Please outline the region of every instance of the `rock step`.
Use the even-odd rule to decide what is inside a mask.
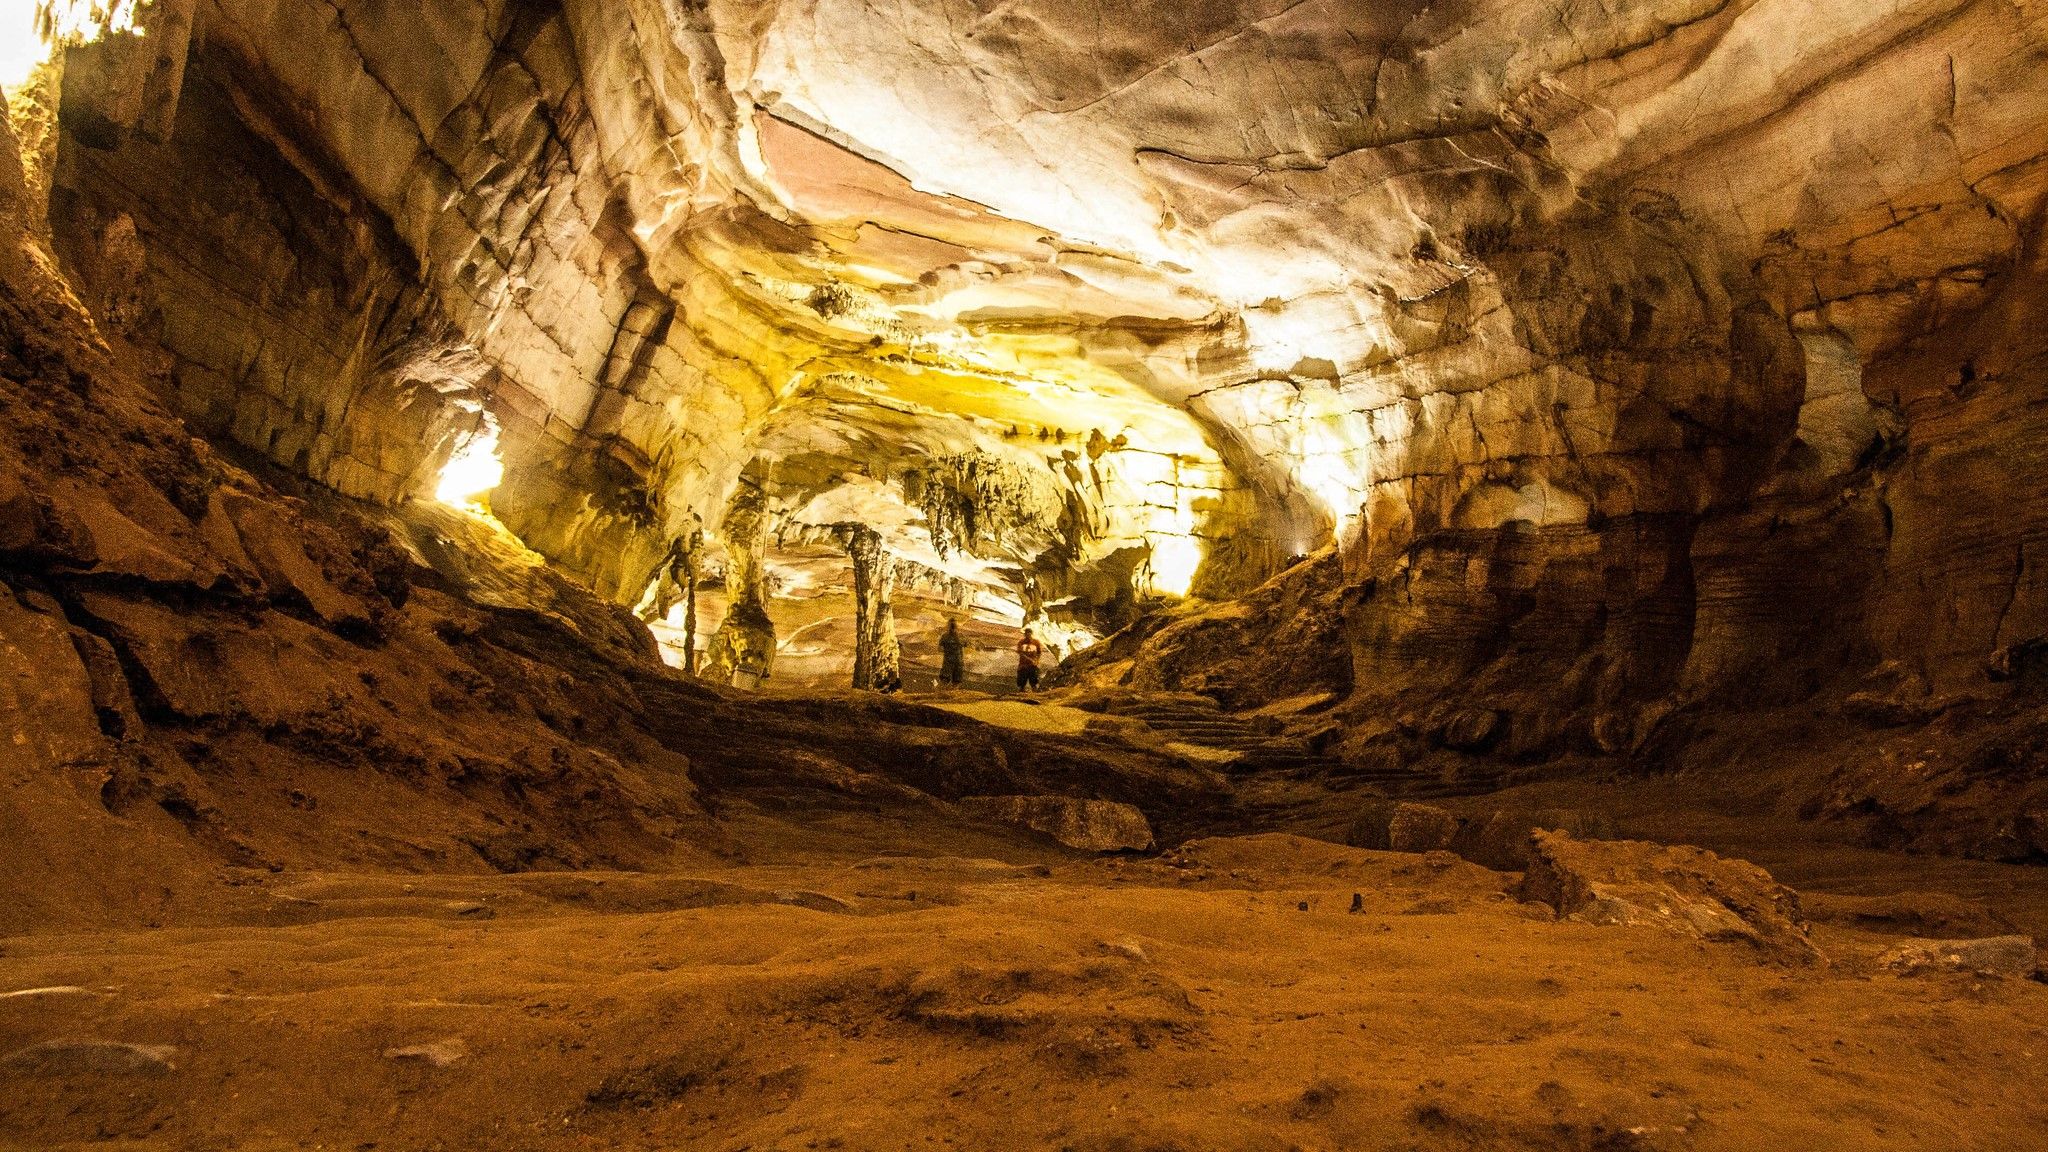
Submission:
[[[1327,773],[1328,778],[1346,783],[1379,787],[1392,799],[1440,799],[1479,796],[1499,791],[1503,785],[1505,773],[1483,773],[1449,781],[1437,775],[1401,768],[1350,770],[1339,767]]]
[[[1298,739],[1260,734],[1198,734],[1170,730],[1166,731],[1154,730],[1158,735],[1169,740],[1240,749],[1269,748],[1306,749],[1307,745]]]
[[[1225,738],[1215,737],[1203,738],[1182,734],[1168,733],[1167,738],[1176,742],[1189,743],[1237,751],[1253,751],[1266,749],[1296,751],[1306,750],[1304,745],[1281,742],[1265,737],[1239,737]]]

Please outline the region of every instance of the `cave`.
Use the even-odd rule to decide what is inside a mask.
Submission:
[[[2048,5],[2036,0],[609,0],[0,0],[0,1148],[1418,1150],[2018,1149],[2047,1147],[2048,867]]]

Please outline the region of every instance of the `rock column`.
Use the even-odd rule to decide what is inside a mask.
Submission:
[[[651,621],[664,621],[679,601],[685,607],[682,626],[685,642],[684,671],[695,672],[698,663],[695,650],[696,618],[696,583],[700,575],[699,553],[704,543],[702,530],[697,530],[678,537],[672,543],[660,572],[651,601],[639,609],[642,618]]]
[[[853,687],[870,690],[900,680],[900,651],[894,628],[892,601],[895,562],[882,545],[880,534],[866,525],[844,525],[839,530],[853,563],[856,616],[856,640]]]
[[[765,677],[771,673],[775,651],[775,630],[766,608],[763,557],[763,534],[766,526],[765,495],[759,488],[744,484],[728,509],[723,525],[727,553],[726,582],[730,607],[725,620],[708,647],[703,674],[711,679],[729,682],[737,671],[752,670]]]

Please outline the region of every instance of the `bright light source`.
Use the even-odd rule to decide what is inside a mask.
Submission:
[[[0,0],[0,88],[11,90],[25,83],[39,65],[49,58],[52,43],[71,44],[93,41],[107,32],[134,30],[137,0],[93,0],[47,0],[49,39],[45,39],[38,18],[39,0]]]
[[[1185,597],[1190,590],[1193,578],[1202,561],[1202,549],[1197,540],[1186,536],[1158,536],[1150,539],[1151,555],[1149,564],[1151,589],[1157,594],[1173,597]]]
[[[463,437],[440,475],[436,490],[436,498],[443,503],[459,507],[477,506],[480,498],[496,488],[503,480],[504,468],[498,454],[499,428],[495,419],[485,412],[481,428]]]
[[[48,49],[36,31],[36,0],[0,0],[0,88],[12,89],[24,83],[46,57]]]

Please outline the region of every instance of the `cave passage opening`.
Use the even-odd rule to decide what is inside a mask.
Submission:
[[[671,664],[721,679],[766,677],[781,685],[931,688],[940,680],[940,638],[950,623],[961,631],[967,687],[989,692],[1013,686],[1016,639],[1028,627],[1057,661],[1085,649],[1153,606],[1197,593],[1204,573],[1231,563],[1226,541],[1246,513],[1244,491],[1200,428],[1185,414],[1117,383],[1087,385],[1051,372],[995,373],[957,361],[903,369],[834,370],[807,382],[761,428],[725,513],[656,574],[638,605]]]

